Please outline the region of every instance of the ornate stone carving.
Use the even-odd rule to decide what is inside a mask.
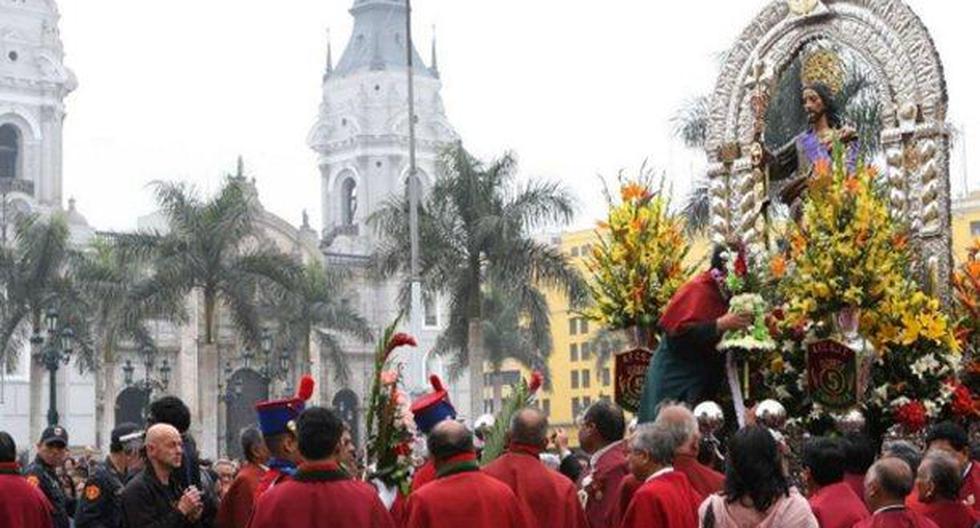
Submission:
[[[735,235],[750,243],[757,242],[762,227],[751,204],[765,199],[763,174],[753,170],[751,152],[757,120],[753,100],[758,98],[755,82],[761,62],[778,74],[786,68],[809,42],[824,38],[859,55],[868,65],[878,93],[883,98],[881,143],[886,162],[884,176],[890,205],[896,217],[910,226],[920,257],[916,265],[921,285],[933,288],[945,303],[951,302],[947,285],[952,266],[950,249],[949,140],[945,122],[948,98],[942,64],[930,35],[918,16],[901,0],[783,0],[770,2],[747,26],[728,53],[717,82],[709,110],[707,148],[711,186],[712,237],[718,239]]]

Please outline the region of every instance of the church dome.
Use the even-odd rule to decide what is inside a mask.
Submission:
[[[87,219],[76,209],[76,200],[73,198],[69,198],[68,203],[69,204],[66,216],[69,225],[74,226],[89,226]]]

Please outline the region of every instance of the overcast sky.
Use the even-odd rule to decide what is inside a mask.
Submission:
[[[146,184],[155,179],[185,180],[212,191],[234,167],[236,155],[243,154],[248,175],[256,178],[264,206],[297,225],[303,208],[319,223],[319,182],[314,155],[304,143],[319,106],[328,27],[337,60],[351,32],[350,0],[168,0],[60,0],[61,28],[67,63],[78,76],[80,87],[68,99],[64,143],[65,196],[74,196],[90,223],[98,229],[129,229],[154,207]],[[520,157],[520,174],[564,180],[581,199],[579,227],[590,226],[603,209],[598,174],[611,179],[620,168],[633,173],[643,160],[666,171],[677,194],[682,196],[704,164],[704,154],[689,151],[671,137],[671,117],[685,99],[711,90],[718,72],[717,58],[767,2],[762,0],[688,0],[681,2],[631,0],[579,1],[537,0],[413,0],[416,46],[428,62],[432,27],[436,27],[445,106],[449,118],[470,150],[487,158],[511,149]],[[949,121],[965,132],[971,189],[980,189],[980,69],[978,65],[980,4],[958,0],[908,0],[930,30],[943,59],[950,93]],[[966,177],[962,148],[953,154],[953,186],[961,193]]]

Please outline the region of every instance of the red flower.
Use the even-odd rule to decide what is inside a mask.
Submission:
[[[411,445],[407,442],[403,442],[396,445],[393,449],[394,454],[397,456],[407,456],[412,453],[412,449]]]
[[[387,358],[394,349],[403,346],[409,346],[416,347],[417,343],[414,337],[406,333],[395,333],[387,343],[384,355],[385,361]]]
[[[543,376],[541,372],[537,371],[533,371],[531,375],[528,387],[531,394],[535,393],[541,386],[543,382]]]
[[[952,394],[951,405],[952,412],[957,416],[964,417],[975,415],[978,413],[978,406],[969,388],[961,384],[956,386]]]
[[[739,250],[734,264],[734,271],[736,276],[743,277],[748,273],[748,269],[745,254],[743,250]]]
[[[910,432],[916,432],[922,429],[927,424],[926,410],[924,405],[919,400],[914,400],[900,406],[895,413],[896,420],[900,423]]]

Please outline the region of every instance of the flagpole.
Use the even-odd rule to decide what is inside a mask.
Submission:
[[[416,154],[414,84],[413,51],[411,12],[411,0],[405,0],[406,10],[407,70],[408,118],[409,142],[409,175],[408,179],[409,209],[409,224],[411,253],[410,258],[411,301],[409,322],[412,334],[418,338],[421,330],[422,312],[422,298],[419,263],[419,228],[418,221],[419,193],[416,162]],[[414,380],[415,388],[421,388],[425,386],[426,372],[425,362],[422,360],[418,379]]]

